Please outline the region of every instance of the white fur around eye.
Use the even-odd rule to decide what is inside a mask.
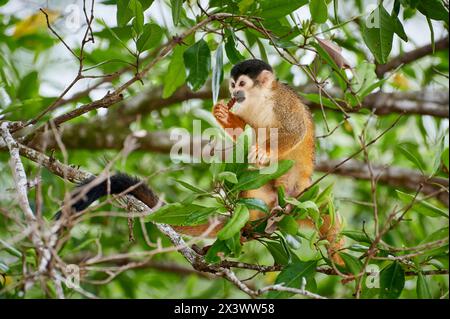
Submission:
[[[246,99],[241,103],[239,105],[235,113],[243,119],[253,127],[265,127],[272,124],[272,120],[274,116],[273,110],[272,91],[271,89],[258,87],[254,87],[245,91],[246,93]]]

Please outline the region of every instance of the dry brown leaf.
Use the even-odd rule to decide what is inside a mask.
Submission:
[[[339,68],[351,68],[350,64],[349,63],[343,56],[341,52],[342,52],[342,48],[341,48],[331,41],[326,39],[324,39],[316,38],[319,44],[330,56]]]

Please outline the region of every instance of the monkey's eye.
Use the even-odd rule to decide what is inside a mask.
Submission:
[[[231,87],[234,88],[235,88],[235,83],[231,83]]]
[[[245,85],[245,81],[240,81],[239,86],[241,86],[241,87]]]

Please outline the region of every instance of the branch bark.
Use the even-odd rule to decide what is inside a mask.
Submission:
[[[445,118],[449,118],[449,93],[446,91],[415,91],[413,92],[396,92],[392,93],[378,92],[373,93],[367,96],[362,103],[362,108],[370,110],[379,115],[387,115],[395,113],[400,113],[414,115],[428,115]],[[185,86],[182,86],[170,97],[166,99],[161,99],[162,91],[161,87],[149,89],[129,100],[124,102],[112,112],[117,114],[110,114],[104,119],[109,120],[113,118],[129,122],[134,121],[137,115],[144,115],[156,110],[189,100],[195,99],[199,99],[203,100],[212,98],[212,92],[210,88],[205,89],[197,92],[193,92]],[[316,87],[312,88],[308,87],[301,87],[296,90],[303,93],[312,93],[317,91]],[[320,110],[322,106],[304,99],[304,101],[312,110]],[[222,86],[219,97],[223,99],[229,97],[228,89]],[[336,110],[328,108],[324,106],[327,110]],[[355,108],[354,112],[360,111]]]
[[[423,184],[422,193],[428,195],[433,194],[441,189],[446,188],[447,190],[442,192],[437,195],[437,199],[448,207],[449,203],[448,193],[449,181],[448,179],[437,177],[428,178],[419,171],[399,167],[395,167],[384,165],[373,165],[372,168],[373,173],[379,182],[394,187],[400,187],[414,192],[420,184]],[[365,180],[370,180],[370,173],[367,164],[354,160],[350,160],[333,172],[333,174]],[[323,172],[327,172],[333,168],[343,160],[336,160],[324,159],[316,161],[316,170]]]
[[[433,48],[431,44],[426,45],[413,50],[399,55],[388,62],[387,64],[377,65],[376,70],[377,75],[381,78],[386,73],[390,71],[395,69],[401,65],[410,63],[420,59],[433,53]],[[449,45],[449,38],[448,36],[435,42],[435,51],[439,51],[441,50],[448,49]]]
[[[364,100],[364,108],[374,110],[376,115],[386,115],[394,113],[401,113],[415,115],[429,115],[444,118],[449,118],[449,95],[448,91],[436,91],[438,92],[424,91],[422,92],[418,91],[416,92],[399,92],[389,93],[379,92],[368,95]]]

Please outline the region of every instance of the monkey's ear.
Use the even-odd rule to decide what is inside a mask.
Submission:
[[[272,84],[272,83],[275,79],[275,75],[271,72],[267,70],[263,70],[258,76],[257,79],[260,84],[265,87],[270,88]]]

